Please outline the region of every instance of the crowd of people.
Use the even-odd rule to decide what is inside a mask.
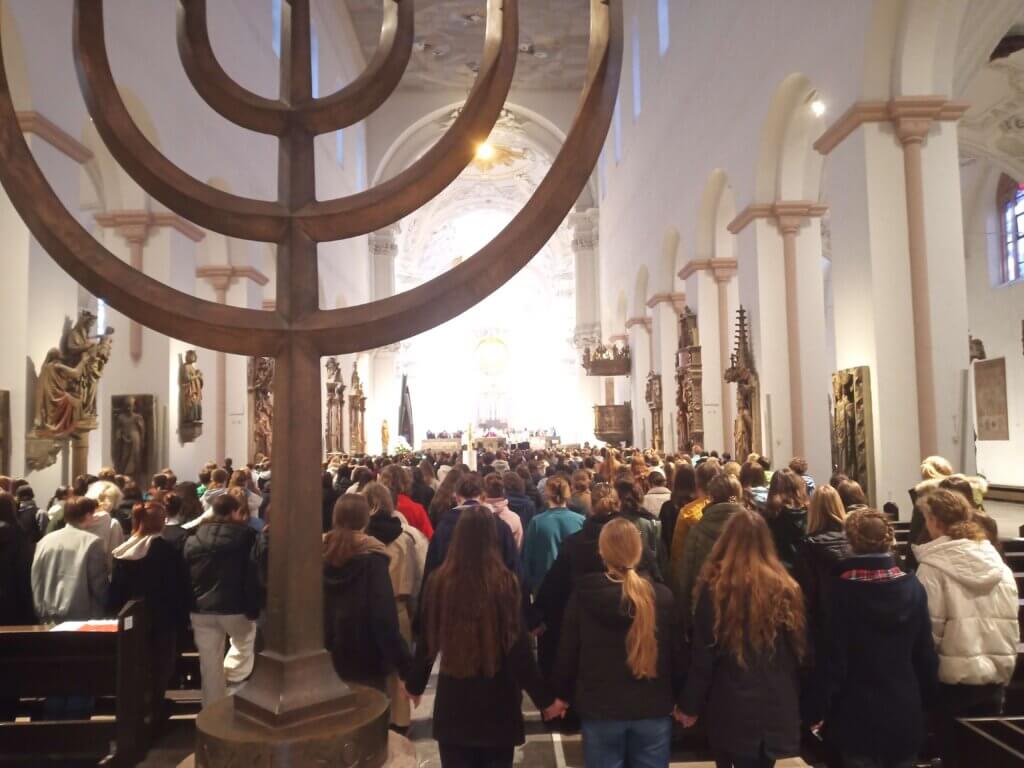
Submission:
[[[983,510],[984,483],[956,473],[942,457],[925,458],[914,498],[910,551],[894,551],[893,508],[874,510],[857,482],[838,474],[819,484],[799,457],[778,470],[758,454],[740,462],[698,449],[684,456],[586,447],[569,450],[480,454],[474,471],[457,455],[333,459],[323,469],[323,520],[324,643],[341,678],[377,688],[391,698],[391,728],[404,733],[435,667],[439,667],[432,725],[444,768],[512,766],[515,746],[524,743],[523,690],[553,729],[581,731],[587,767],[666,768],[674,733],[702,729],[719,766],[767,766],[799,753],[808,738],[822,742],[832,764],[855,768],[912,766],[931,734],[937,754],[950,758],[956,716],[998,715],[1016,663],[1019,636],[1017,582],[1001,557],[997,527]],[[145,488],[107,468],[61,489],[41,508],[29,483],[0,476],[0,624],[55,623],[115,616],[130,599],[144,599],[150,619],[154,700],[163,701],[181,644],[190,633],[199,652],[204,706],[235,691],[252,672],[265,596],[273,479],[269,462],[237,469],[206,465],[192,483],[165,469]],[[46,702],[50,717],[83,717],[92,703],[71,698]],[[9,717],[14,703],[0,700],[0,718]]]

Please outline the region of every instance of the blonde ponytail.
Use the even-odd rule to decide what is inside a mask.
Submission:
[[[652,585],[645,579],[639,576],[633,568],[625,571],[623,583],[623,600],[633,618],[626,640],[627,654],[627,663],[634,676],[639,679],[652,679],[657,678],[658,647],[656,635],[656,615],[654,591]]]
[[[638,575],[635,569],[642,555],[643,546],[637,526],[627,520],[619,518],[604,524],[599,539],[599,551],[610,575],[622,581],[623,608],[633,621],[626,637],[626,661],[636,679],[652,679],[657,677],[658,665],[658,648],[656,632],[656,609],[654,589],[650,582]]]

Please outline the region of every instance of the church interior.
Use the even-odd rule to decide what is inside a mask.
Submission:
[[[271,758],[268,743],[301,742],[342,694],[332,683],[305,702],[303,690],[317,689],[324,621],[320,588],[321,484],[363,465],[383,478],[388,464],[463,464],[474,471],[512,460],[594,469],[615,449],[665,476],[665,464],[762,457],[778,471],[797,457],[820,488],[838,474],[861,485],[867,506],[888,513],[898,547],[906,544],[928,456],[968,478],[999,530],[1006,567],[1024,579],[1024,311],[1024,3],[1020,0],[479,0],[4,0],[0,6],[0,237],[0,360],[0,476],[32,487],[38,505],[107,467],[144,489],[166,470],[189,482],[218,467],[277,477],[277,536],[272,543],[253,677],[233,710],[257,725],[195,724],[208,691],[170,691],[175,713],[160,737],[124,736],[121,688],[96,695],[116,698],[116,709],[81,720],[70,742],[86,740],[84,723],[107,722],[125,765],[312,765],[312,751]],[[319,735],[326,765],[446,765],[431,731],[434,678],[398,746],[383,731],[384,753],[352,757],[374,738],[348,707],[351,744]],[[963,726],[971,766],[1024,765],[1023,669],[1007,685],[1005,723]],[[515,765],[601,768],[578,734],[545,727],[546,708],[524,697],[526,732]],[[13,744],[29,765],[62,764],[23,715],[5,722],[6,693],[0,693],[0,754]],[[32,653],[24,621],[0,628],[2,677]],[[708,746],[691,732],[673,740],[671,765],[713,765]],[[779,766],[835,765],[805,746]],[[144,667],[147,649],[117,645]],[[127,636],[124,614],[100,617]]]

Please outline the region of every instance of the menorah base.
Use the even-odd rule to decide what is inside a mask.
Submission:
[[[203,709],[196,721],[196,750],[193,764],[199,768],[217,768],[231,764],[267,768],[324,765],[335,765],[350,768],[412,768],[416,765],[414,748],[408,741],[389,731],[389,703],[387,697],[378,691],[361,686],[351,686],[351,701],[346,701],[340,714],[318,718],[288,727],[272,727],[241,715],[236,709],[236,696],[230,696]]]

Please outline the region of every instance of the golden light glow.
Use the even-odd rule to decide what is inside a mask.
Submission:
[[[479,144],[476,151],[476,159],[480,161],[491,161],[495,156],[495,148],[488,142],[484,142]]]

